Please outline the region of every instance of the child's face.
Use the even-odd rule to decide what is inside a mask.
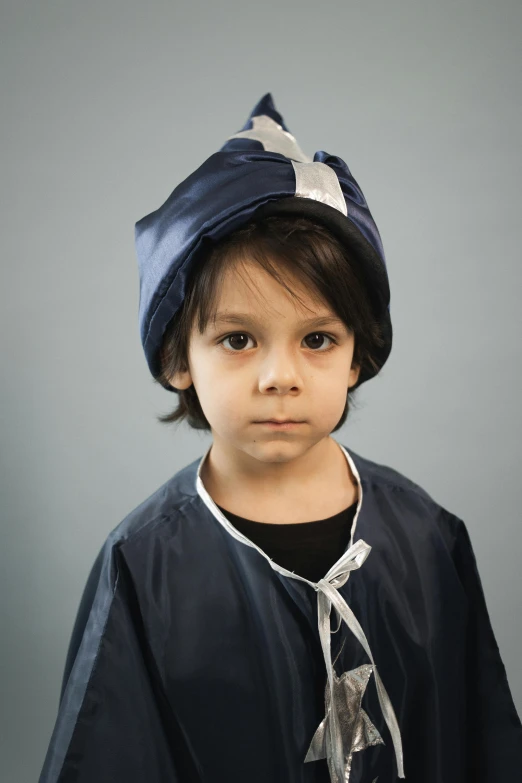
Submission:
[[[356,383],[360,369],[352,366],[354,338],[343,323],[323,304],[319,303],[299,284],[291,280],[286,281],[310,310],[303,307],[269,274],[256,265],[246,262],[240,269],[228,267],[217,306],[217,317],[241,314],[248,315],[251,320],[209,322],[203,335],[194,324],[188,351],[189,371],[172,376],[171,381],[177,389],[186,389],[193,383],[203,411],[211,427],[214,441],[247,453],[263,461],[278,461],[295,458],[332,432],[341,417],[346,403],[348,388]],[[279,431],[257,422],[273,418],[288,418],[304,422],[286,431]],[[329,315],[335,319],[320,325],[303,321]]]

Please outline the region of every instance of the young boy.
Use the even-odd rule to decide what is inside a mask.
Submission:
[[[378,373],[391,351],[390,293],[381,238],[360,189],[343,160],[318,151],[312,160],[301,151],[267,93],[256,106],[244,128],[175,189],[162,207],[136,223],[136,244],[140,267],[140,323],[144,350],[153,378],[179,397],[179,406],[161,422],[187,421],[193,428],[212,431],[212,444],[205,455],[178,472],[131,513],[108,536],[94,564],[82,598],[67,657],[58,716],[39,783],[316,783],[391,783],[398,777],[417,783],[501,783],[522,779],[522,732],[490,621],[466,523],[435,502],[426,491],[392,468],[366,459],[330,437],[345,422],[355,388]]]

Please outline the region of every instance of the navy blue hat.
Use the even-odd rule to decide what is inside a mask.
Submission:
[[[375,318],[381,324],[385,345],[372,355],[380,370],[391,352],[392,332],[390,316],[390,292],[385,257],[379,232],[360,188],[343,159],[318,150],[312,159],[303,153],[275,107],[271,94],[267,93],[257,104],[241,130],[228,138],[224,145],[175,188],[164,204],[135,223],[135,242],[140,278],[139,324],[142,343],[149,368],[155,379],[160,373],[159,354],[163,336],[168,324],[183,304],[189,273],[202,252],[208,251],[210,243],[221,239],[253,218],[271,214],[291,214],[307,216],[321,222],[348,248],[369,296]],[[372,377],[376,372],[362,368],[357,385]],[[178,391],[167,384],[168,391]]]

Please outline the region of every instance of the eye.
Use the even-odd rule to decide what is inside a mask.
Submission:
[[[235,333],[228,335],[221,340],[220,339],[219,344],[223,344],[228,340],[237,340],[237,338],[248,338],[249,336],[244,333]],[[232,343],[233,351],[238,352],[236,349],[237,345],[237,342],[235,348]],[[244,345],[239,345],[239,348],[244,347]],[[242,341],[237,341],[240,342]]]
[[[237,333],[230,334],[221,339],[219,342],[228,352],[241,352],[241,349],[245,347],[245,340],[252,339],[246,333],[242,333],[236,332]],[[330,341],[333,345],[329,345],[324,349],[319,351],[314,349],[314,352],[325,352],[331,349],[337,342],[334,338],[322,332],[315,332],[308,335],[303,339],[307,340],[311,337],[322,340],[325,338]],[[231,341],[229,344],[233,350],[225,347],[226,341]]]
[[[331,342],[331,343],[336,344],[336,342],[333,338],[326,334],[321,332],[315,332],[308,335],[305,338],[306,341],[309,337],[313,337],[315,338],[319,337],[321,340],[325,338]],[[324,352],[328,350],[334,346],[330,345],[323,351],[319,352]]]

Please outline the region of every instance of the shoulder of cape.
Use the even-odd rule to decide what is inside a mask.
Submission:
[[[428,492],[404,474],[388,465],[371,460],[360,455],[355,452],[350,448],[343,446],[352,457],[359,472],[363,485],[387,487],[394,489],[417,493],[425,499],[435,503],[435,502]]]
[[[351,455],[358,470],[364,490],[371,493],[376,491],[393,492],[395,503],[401,503],[401,498],[410,508],[416,505],[424,517],[436,519],[440,525],[443,521],[453,529],[459,526],[461,520],[437,501],[421,486],[403,473],[386,464],[373,461],[358,454],[344,445],[344,447]]]
[[[183,514],[183,508],[199,497],[195,485],[197,469],[201,456],[173,475],[123,518],[120,522],[108,535],[105,546],[117,546],[154,530],[157,526],[167,522],[173,522]]]

